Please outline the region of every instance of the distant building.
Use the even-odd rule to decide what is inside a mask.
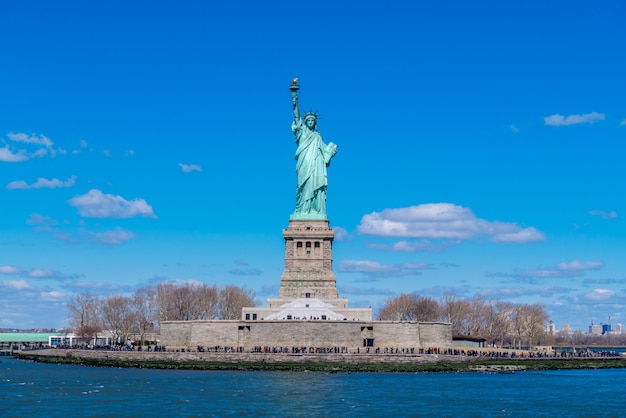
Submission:
[[[568,324],[564,324],[560,332],[562,333],[571,334],[573,332],[571,326]]]
[[[52,333],[48,332],[9,332],[7,333],[0,333],[0,348],[7,348],[7,347],[16,349],[24,347],[38,347],[49,346],[50,338],[62,337],[66,334],[59,332]]]
[[[600,324],[593,324],[589,326],[589,334],[594,335],[602,335],[603,333],[603,326]]]
[[[557,331],[556,326],[552,320],[551,319],[547,325],[546,332],[551,335],[557,334],[556,333]]]
[[[614,332],[619,334],[624,333],[624,325],[620,323],[616,324]]]

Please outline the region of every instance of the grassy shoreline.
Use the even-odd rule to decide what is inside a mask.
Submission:
[[[361,363],[352,361],[310,361],[306,362],[286,361],[230,361],[164,360],[116,358],[92,358],[75,355],[44,355],[32,353],[18,352],[16,358],[44,363],[69,364],[97,367],[135,368],[190,370],[275,371],[308,371],[333,372],[498,372],[581,369],[626,368],[626,358],[579,358],[505,359],[479,358],[460,361],[406,362],[398,362],[385,358],[378,362]]]

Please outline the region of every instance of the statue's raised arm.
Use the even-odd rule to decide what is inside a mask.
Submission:
[[[302,119],[300,113],[297,93],[299,89],[298,78],[293,78],[291,87],[294,116],[292,131],[294,132],[297,149],[295,154],[297,179],[296,198],[296,207],[291,219],[322,219],[327,220],[326,209],[326,192],[328,183],[327,176],[327,168],[337,151],[337,147],[334,143],[324,144],[321,134],[317,130],[317,124],[318,114],[312,111],[307,112]]]
[[[292,81],[292,86],[291,84],[290,89],[292,94],[292,98],[294,115],[294,122],[297,122],[296,123],[301,119],[300,114],[298,102],[298,97],[297,92],[299,89],[298,82],[298,78],[294,78]]]

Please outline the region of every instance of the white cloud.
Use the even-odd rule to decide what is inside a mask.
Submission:
[[[48,216],[46,216],[36,213],[32,213],[30,217],[26,222],[27,224],[32,225],[57,225],[58,223],[57,221],[52,218]]]
[[[578,114],[565,116],[557,114],[551,115],[544,118],[545,124],[549,126],[564,126],[576,124],[589,123],[594,123],[605,119],[605,115],[601,113],[593,112],[586,114]]]
[[[366,295],[374,295],[379,296],[384,295],[391,296],[397,293],[393,291],[388,289],[370,288],[367,288],[346,286],[342,286],[338,288],[341,294],[359,295],[357,296]]]
[[[62,293],[57,291],[44,291],[40,293],[40,297],[42,301],[46,301],[51,302],[60,301],[64,300],[66,296]]]
[[[182,171],[186,173],[189,173],[195,171],[201,172],[202,170],[201,166],[194,164],[189,164],[191,165],[180,163],[179,162],[178,166],[181,167]]]
[[[37,145],[47,147],[52,147],[53,143],[50,139],[43,135],[38,136],[34,134],[30,135],[30,136],[24,133],[10,133],[6,135],[10,140],[27,144]]]
[[[598,270],[603,267],[603,263],[596,261],[586,261],[574,260],[570,262],[562,262],[552,267],[541,267],[534,270],[530,270],[512,273],[487,273],[487,277],[504,277],[511,278],[530,283],[536,283],[538,279],[579,277],[584,275],[586,271],[593,270]]]
[[[583,295],[582,298],[593,302],[606,301],[612,298],[615,294],[617,293],[613,291],[608,289],[597,288]]]
[[[64,181],[54,178],[50,180],[43,178],[39,178],[34,184],[28,185],[25,181],[21,180],[14,181],[7,184],[6,189],[12,190],[13,189],[28,189],[51,188],[57,188],[72,187],[75,183],[77,177],[73,174],[68,180]]]
[[[62,287],[66,288],[72,292],[84,293],[82,292],[88,292],[95,295],[105,295],[103,296],[128,292],[135,290],[132,285],[120,285],[108,282],[102,282],[71,281]]]
[[[88,243],[93,243],[115,245],[122,244],[135,238],[135,234],[120,227],[104,232],[94,232],[83,229],[79,230],[78,233],[70,233],[58,228],[59,222],[52,218],[35,213],[34,212],[26,222],[26,223],[35,227],[34,230],[37,232],[47,232],[52,234],[54,238],[62,240],[69,244]],[[62,222],[63,226],[70,225],[69,221],[66,220]],[[84,227],[86,226],[85,222],[81,220],[80,224]]]
[[[0,266],[0,274],[13,275],[21,274],[22,272],[22,270],[12,266],[4,265],[6,266]]]
[[[240,276],[259,276],[263,274],[263,271],[257,268],[247,268],[245,269],[232,269],[227,272],[230,274]]]
[[[588,278],[583,281],[583,286],[587,286],[595,284],[617,284],[621,285],[626,284],[626,278],[622,278],[618,279],[614,278],[602,278],[596,279]]]
[[[401,266],[402,268],[415,270],[430,269],[432,268],[432,266],[426,263],[403,263]]]
[[[369,273],[376,272],[386,272],[393,271],[397,268],[391,265],[385,265],[378,263],[380,262],[365,260],[345,260],[338,266],[337,270],[344,272],[365,272]]]
[[[438,203],[436,204],[424,204],[407,208],[389,209],[364,215],[358,228],[358,232],[366,235],[423,239],[433,239],[466,240],[484,238],[500,243],[522,243],[545,240],[545,236],[534,227],[523,228],[514,223],[508,223],[496,221],[492,222],[477,218],[470,209],[448,203]]]
[[[563,298],[563,303],[560,303],[554,308],[559,310],[559,316],[567,318],[566,322],[572,323],[581,322],[585,324],[582,329],[586,329],[589,323],[605,322],[608,316],[617,322],[626,310],[626,293],[622,290],[613,289],[602,287],[580,294],[574,295],[569,298]]]
[[[436,243],[426,240],[415,241],[417,242],[405,241],[399,241],[389,245],[378,243],[369,243],[365,245],[369,248],[371,248],[397,252],[428,252],[439,251],[447,249],[451,246],[450,242],[444,242]]]
[[[19,162],[28,160],[32,158],[40,158],[48,155],[53,158],[58,154],[65,154],[68,152],[63,149],[53,147],[54,143],[47,137],[43,135],[38,136],[34,134],[30,135],[23,133],[8,133],[7,138],[17,144],[19,149],[15,150],[8,145],[0,149],[0,161],[7,162]]]
[[[531,288],[524,287],[514,287],[510,288],[493,288],[482,290],[478,294],[484,297],[497,300],[504,299],[512,299],[520,297],[536,296],[541,297],[550,297],[567,294],[572,292],[571,288],[557,287]]]
[[[4,281],[0,280],[0,313],[2,326],[10,328],[58,328],[67,322],[64,318],[66,311],[65,301],[67,297],[60,294],[56,289],[49,287],[48,282],[42,286],[31,285],[27,280],[10,280]]]
[[[54,279],[59,280],[74,279],[78,277],[78,275],[69,275],[55,271],[49,270],[44,269],[34,268],[27,272],[13,266],[6,265],[4,266],[0,266],[0,274],[11,275],[19,275],[23,277],[31,278],[36,279]]]
[[[24,161],[29,159],[29,158],[25,150],[21,150],[14,152],[10,149],[8,145],[0,149],[0,162],[19,162]]]
[[[77,274],[70,275],[55,271],[45,269],[33,268],[25,275],[29,278],[38,279],[47,279],[60,280],[75,279],[79,277]]]
[[[79,143],[79,149],[75,149],[70,152],[73,154],[79,154],[83,152],[83,150],[87,150],[89,144],[88,142],[84,140],[80,140]],[[92,150],[89,151],[93,151],[93,148]]]
[[[521,228],[515,224],[509,224],[499,223],[502,230],[502,232],[497,232],[492,235],[490,240],[497,243],[524,243],[545,240],[545,236],[540,231],[533,227]]]
[[[344,260],[337,268],[338,271],[348,273],[362,273],[370,277],[382,277],[401,276],[415,274],[421,274],[419,270],[432,269],[431,265],[424,263],[406,263],[398,265],[392,264],[382,264],[376,261],[366,260]]]
[[[36,269],[32,269],[28,274],[29,277],[34,278],[48,278],[54,276],[54,274],[52,271],[48,270]]]
[[[617,218],[618,216],[617,212],[613,211],[609,211],[609,212],[602,210],[591,210],[590,209],[589,214],[593,216],[599,216],[604,219],[610,219]]]
[[[348,241],[351,237],[347,230],[346,229],[342,227],[334,226],[333,229],[334,231],[335,241],[341,242]]]
[[[0,286],[8,289],[15,290],[30,290],[34,289],[29,283],[24,280],[6,280],[4,281],[0,281]]]
[[[578,271],[593,270],[597,270],[603,267],[603,263],[595,261],[583,261],[576,260],[569,262],[563,262],[556,265],[557,269],[564,271]]]
[[[517,133],[519,132],[519,128],[514,124],[511,124],[510,127],[511,131],[515,132],[513,133]]]
[[[191,278],[193,279],[174,278],[173,280],[169,280],[170,283],[179,284],[188,284],[194,286],[201,286],[205,284],[203,282],[196,279]]]
[[[103,194],[100,190],[92,189],[86,194],[76,196],[68,201],[70,205],[76,207],[80,216],[96,218],[130,218],[139,216],[156,218],[150,205],[143,199],[136,199],[129,201],[118,195],[116,196],[109,194]]]
[[[564,270],[552,268],[542,268],[531,271],[526,271],[521,274],[522,277],[527,278],[532,278],[536,279],[541,278],[563,278],[580,276],[582,274],[577,270]]]
[[[620,122],[620,126],[626,126],[626,119],[625,119]]]
[[[114,230],[108,231],[101,233],[91,233],[92,238],[94,242],[108,244],[113,245],[117,245],[122,244],[136,237],[134,233],[125,230],[119,227]]]

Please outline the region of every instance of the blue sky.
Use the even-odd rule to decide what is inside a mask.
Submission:
[[[301,108],[320,112],[319,132],[340,147],[329,169],[328,216],[336,232],[333,255],[339,293],[354,305],[378,307],[386,298],[407,291],[437,298],[446,292],[523,303],[543,303],[559,329],[564,323],[585,331],[590,323],[626,322],[626,210],[624,156],[626,149],[626,58],[626,6],[622,1],[580,2],[473,2],[403,1],[383,3],[320,1],[311,3],[234,1],[230,2],[2,1],[0,12],[0,328],[65,327],[65,301],[75,293],[127,293],[162,280],[233,284],[250,287],[261,301],[277,295],[285,256],[282,234],[295,203],[295,163],[289,83],[299,76]]]

